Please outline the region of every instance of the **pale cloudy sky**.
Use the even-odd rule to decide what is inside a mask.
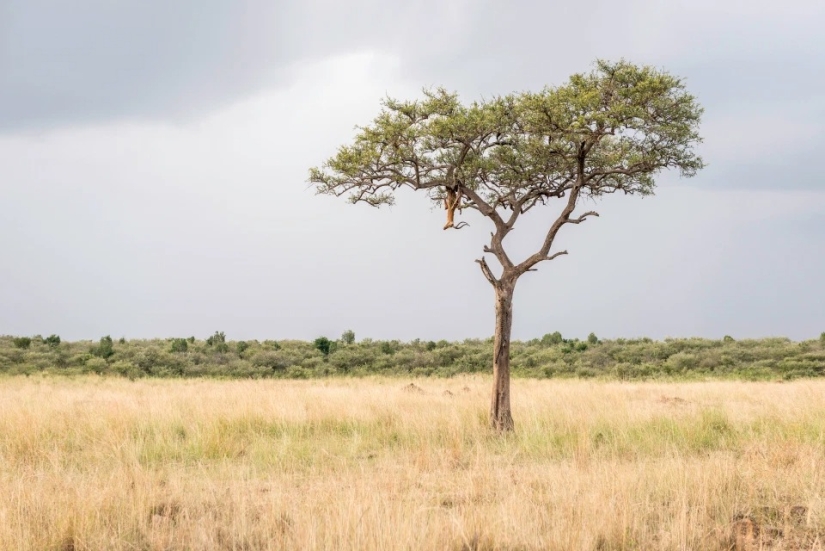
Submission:
[[[571,252],[523,278],[516,291],[514,337],[524,339],[559,330],[566,336],[707,336],[812,338],[825,330],[825,184],[817,162],[825,146],[825,3],[820,0],[596,0],[592,2],[427,0],[421,2],[213,0],[0,0],[0,334],[60,334],[63,338],[206,336],[219,329],[233,339],[334,337],[351,327],[359,338],[452,339],[489,336],[493,326],[492,291],[474,263],[489,235],[483,219],[465,214],[471,228],[443,232],[443,213],[412,192],[402,194],[396,208],[379,210],[313,194],[306,182],[308,167],[321,163],[376,114],[381,97],[414,98],[424,86],[443,85],[468,99],[562,83],[571,73],[588,70],[596,57],[654,64],[685,78],[705,108],[702,154],[709,166],[691,181],[663,174],[656,197],[612,197],[595,206],[603,216],[564,230],[558,246]],[[528,255],[557,211],[555,205],[528,216],[514,234],[512,248]]]

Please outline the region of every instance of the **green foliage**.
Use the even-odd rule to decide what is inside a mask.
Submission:
[[[728,343],[734,342],[735,340],[734,338],[728,335],[725,335],[723,338],[723,342]]]
[[[91,372],[98,374],[103,374],[107,370],[108,364],[105,358],[101,357],[93,357],[86,360],[85,365],[86,371]]]
[[[346,345],[351,345],[355,343],[355,333],[351,330],[346,330],[341,337],[341,342]]]
[[[54,348],[58,347],[60,345],[61,341],[60,337],[57,335],[53,334],[51,335],[45,339],[45,342],[49,347]]]
[[[118,343],[122,345],[122,344],[126,344],[127,341],[126,341],[125,337],[121,337],[118,341]]]
[[[109,358],[114,355],[113,339],[108,335],[101,338],[97,346],[91,347],[90,351],[92,355],[105,360]]]
[[[224,332],[220,332],[216,331],[213,336],[206,339],[207,346],[214,348],[214,350],[220,353],[225,353],[229,351],[229,347],[226,343],[226,337]]]
[[[825,332],[822,332],[820,336],[820,342],[824,344],[825,344]]]
[[[595,345],[599,343],[599,340],[595,333],[591,332],[588,336],[587,338],[587,342],[592,345]]]
[[[217,344],[224,344],[226,341],[225,333],[216,331],[214,334],[206,339],[206,344],[209,346],[213,346]]]
[[[583,184],[576,192],[583,196],[598,196],[619,191],[628,194],[652,195],[655,174],[667,168],[678,168],[683,176],[693,176],[704,164],[692,148],[702,141],[697,130],[703,111],[680,79],[654,67],[598,60],[590,73],[572,75],[567,83],[532,93],[516,93],[463,105],[455,94],[441,88],[424,91],[424,98],[416,101],[384,100],[379,114],[369,126],[361,127],[352,144],[342,148],[320,168],[311,168],[309,179],[320,193],[338,196],[348,194],[352,202],[364,202],[376,206],[394,204],[394,191],[403,186],[428,191],[431,199],[440,205],[445,196],[444,186],[459,181],[488,204],[523,212],[570,189],[574,180]],[[462,206],[487,212],[474,198]]]
[[[541,343],[545,345],[550,346],[560,344],[563,342],[563,338],[560,332],[557,331],[551,334],[545,334],[541,339]]]
[[[240,378],[281,377],[300,378],[329,376],[335,374],[354,376],[371,375],[453,376],[462,373],[489,373],[491,369],[492,339],[468,339],[461,342],[411,342],[362,340],[347,346],[336,346],[334,341],[262,341],[213,342],[211,346],[203,341],[190,342],[186,339],[132,340],[114,347],[106,337],[93,345],[88,341],[64,342],[58,347],[43,346],[34,340],[28,349],[17,348],[14,337],[0,337],[0,374],[78,374],[92,372],[133,378],[148,377],[213,377]],[[550,334],[548,338],[511,342],[511,366],[514,377],[578,377],[627,380],[666,378],[684,380],[714,378],[760,380],[784,380],[825,376],[825,342],[818,338],[796,343],[782,338],[751,340],[668,339],[657,342],[647,338],[602,340],[595,346],[589,340],[565,339]],[[214,353],[222,346],[227,348],[221,353]]]
[[[285,369],[294,363],[292,359],[285,355],[277,352],[262,350],[251,356],[251,361],[252,365],[269,369],[275,371],[280,371]]]
[[[13,344],[16,348],[21,349],[29,349],[32,341],[32,339],[28,337],[18,337],[13,339]]]
[[[170,351],[174,353],[184,353],[188,351],[188,340],[181,338],[176,338],[172,340],[170,347]]]
[[[276,341],[272,340],[266,340],[262,342],[263,346],[269,348],[273,350],[280,350],[281,348],[280,344]]]
[[[325,356],[329,355],[332,343],[327,337],[323,337],[316,338],[313,344],[317,350],[318,350]]]

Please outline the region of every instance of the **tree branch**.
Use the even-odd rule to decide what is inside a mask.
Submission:
[[[549,256],[544,257],[539,259],[538,262],[543,261],[549,261],[554,259],[560,256],[569,254],[567,250],[562,250],[564,251],[557,252]],[[537,271],[536,268],[530,268],[524,271]]]
[[[484,257],[481,258],[474,261],[479,264],[482,272],[485,277],[493,286],[497,285],[498,281],[493,274],[491,270]]]
[[[579,224],[580,223],[584,221],[588,216],[592,216],[599,217],[598,213],[594,211],[588,211],[579,217],[575,219],[568,219],[565,223]]]
[[[551,226],[539,251],[532,255],[515,267],[518,274],[524,273],[540,262],[547,259],[554,240],[561,227],[568,223],[573,223],[578,224],[585,220],[588,216],[599,215],[592,210],[575,219],[570,219],[581,191],[585,185],[585,179],[584,172],[586,155],[583,152],[585,145],[583,142],[580,146],[580,153],[577,160],[578,168],[576,183],[571,189],[566,206],[555,222]]]

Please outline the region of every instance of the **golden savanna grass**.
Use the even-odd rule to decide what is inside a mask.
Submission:
[[[514,380],[513,395],[517,433],[501,438],[487,430],[488,379],[338,379],[314,381],[254,381],[9,378],[0,380],[0,550],[55,550],[496,549],[697,549],[822,549],[825,536],[825,382],[761,383],[727,382],[683,383],[621,383]]]

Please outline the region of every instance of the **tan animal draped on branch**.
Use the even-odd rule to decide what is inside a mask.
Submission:
[[[449,228],[460,229],[468,225],[466,222],[460,222],[457,224],[454,223],[454,218],[456,209],[461,210],[461,206],[462,193],[459,185],[454,185],[456,186],[446,188],[445,204],[445,208],[447,212],[447,221],[443,229],[445,230]]]

